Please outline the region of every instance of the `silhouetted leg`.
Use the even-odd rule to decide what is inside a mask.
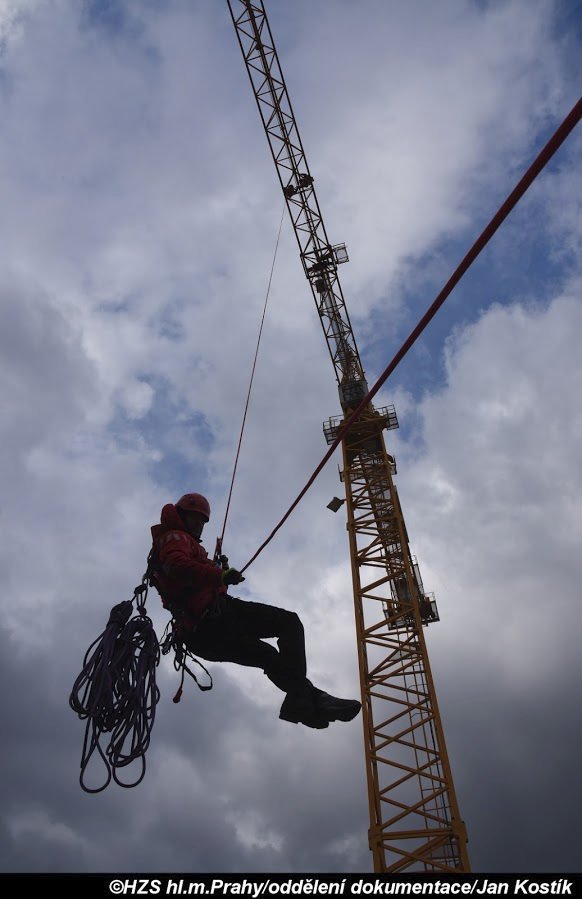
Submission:
[[[264,604],[244,601],[228,596],[223,612],[217,618],[205,618],[195,632],[186,641],[189,648],[196,654],[210,661],[230,662],[245,666],[261,668],[273,683],[284,692],[302,687],[307,683],[304,632],[302,624],[296,613]],[[270,638],[277,639],[278,649],[263,641]]]

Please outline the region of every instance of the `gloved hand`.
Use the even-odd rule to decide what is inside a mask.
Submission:
[[[237,570],[233,568],[229,568],[222,572],[222,581],[223,585],[227,586],[232,585],[236,585],[240,583],[245,580],[244,576]]]

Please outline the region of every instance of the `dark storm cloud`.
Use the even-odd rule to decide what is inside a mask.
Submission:
[[[113,784],[102,793],[91,796],[81,791],[78,780],[84,724],[67,705],[68,696],[83,661],[77,647],[69,643],[37,651],[33,659],[21,654],[7,635],[3,633],[0,669],[3,684],[14,686],[4,691],[4,737],[1,753],[5,783],[3,805],[6,835],[1,856],[4,871],[160,871],[321,870],[321,866],[344,870],[343,854],[334,847],[353,834],[352,790],[338,791],[337,779],[328,769],[327,756],[320,753],[310,762],[305,754],[310,740],[315,747],[317,733],[293,733],[282,739],[277,715],[280,698],[273,688],[273,706],[258,719],[251,699],[229,677],[225,666],[214,666],[215,690],[203,696],[188,680],[180,705],[170,702],[178,681],[175,672],[160,671],[158,679],[162,692],[152,736],[144,783],[126,791]],[[83,781],[91,788],[104,783],[104,770],[96,757],[88,767]],[[300,777],[307,790],[299,797],[288,790],[289,775]],[[247,691],[252,691],[253,677],[263,676],[250,671]],[[240,839],[248,826],[254,836]],[[257,764],[267,745],[272,751]],[[127,770],[119,772],[122,779],[131,780]],[[293,756],[294,744],[302,756]]]
[[[478,872],[544,872],[579,871],[581,859],[578,814],[580,791],[576,772],[582,736],[582,718],[579,712],[580,661],[568,653],[560,667],[549,679],[516,684],[510,671],[505,672],[499,667],[476,667],[473,660],[461,653],[455,679],[450,675],[445,690],[447,739],[454,752],[452,759],[458,796],[469,832],[469,852],[474,870]],[[561,644],[561,632],[568,622],[550,624],[550,610],[530,613],[546,616],[549,650],[554,653]]]

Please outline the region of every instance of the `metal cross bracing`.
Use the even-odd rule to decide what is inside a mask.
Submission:
[[[342,479],[345,483],[361,687],[370,819],[370,843],[376,872],[419,870],[451,872],[469,871],[465,829],[459,813],[425,641],[423,626],[438,618],[434,605],[423,591],[417,567],[411,555],[399,499],[392,475],[394,463],[385,446],[380,422],[373,415],[363,421],[344,439]]]
[[[348,260],[343,245],[332,246],[328,239],[310,173],[264,8],[262,3],[228,0],[240,45],[298,243],[303,267],[312,289],[339,384],[363,382],[363,375],[350,321],[337,275],[337,265]]]
[[[346,492],[347,522],[352,572],[370,818],[369,842],[376,872],[424,871],[457,873],[470,871],[466,830],[459,812],[423,630],[439,618],[434,601],[424,590],[416,562],[412,556],[394,478],[396,461],[386,450],[384,430],[399,426],[393,406],[375,409],[370,402],[342,441],[343,465],[341,476]],[[338,382],[343,416],[331,418],[323,426],[327,443],[333,443],[341,424],[369,392],[337,273],[338,265],[348,260],[344,244],[331,245],[327,235],[263,4],[257,0],[227,0],[299,247],[303,267],[311,287]]]

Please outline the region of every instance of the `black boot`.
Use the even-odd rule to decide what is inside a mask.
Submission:
[[[320,690],[316,690],[315,706],[320,713],[328,722],[341,721],[347,722],[352,720],[359,712],[361,708],[361,703],[356,700],[347,700],[334,697]]]
[[[281,706],[279,718],[292,723],[300,723],[315,729],[324,729],[328,727],[330,719],[318,708],[317,694],[310,683],[306,686],[288,693]]]

